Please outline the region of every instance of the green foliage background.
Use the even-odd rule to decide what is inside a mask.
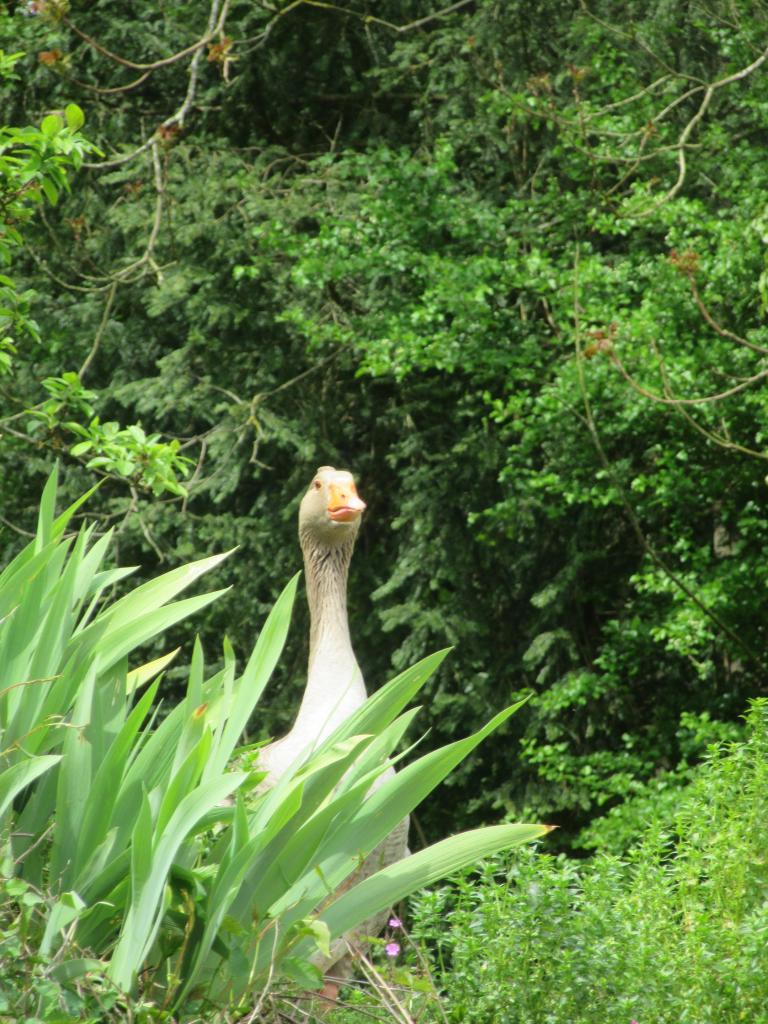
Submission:
[[[185,498],[109,474],[98,499],[104,520],[117,524],[120,559],[153,569],[238,544],[242,555],[228,571],[234,590],[207,613],[203,634],[227,631],[241,651],[299,560],[294,535],[298,496],[318,464],[353,468],[370,509],[354,563],[350,605],[355,645],[370,685],[448,642],[457,648],[428,693],[429,744],[454,739],[527,690],[537,695],[510,727],[452,779],[450,798],[426,808],[422,825],[427,833],[522,813],[561,823],[565,842],[593,815],[630,795],[674,791],[710,740],[723,736],[765,679],[765,356],[766,122],[768,94],[764,53],[768,12],[762,2],[546,3],[480,0],[446,9],[412,0],[315,5],[231,3],[223,28],[193,55],[151,68],[204,38],[209,10],[199,3],[48,2],[5,4],[0,43],[28,53],[2,98],[8,124],[38,123],[48,111],[74,101],[86,112],[86,133],[101,149],[31,235],[31,258],[14,273],[33,295],[39,338],[28,339],[4,388],[11,411],[41,402],[40,379],[79,370],[101,422],[137,423],[174,440],[195,465]],[[2,437],[2,516],[21,524],[34,503],[52,448],[72,449],[55,427]],[[291,649],[255,734],[280,734],[291,718],[303,680],[305,622],[297,622]],[[615,355],[645,391],[695,398],[745,386],[723,401],[686,406],[647,398],[621,377]],[[66,487],[79,493],[87,476],[76,457],[67,460]]]

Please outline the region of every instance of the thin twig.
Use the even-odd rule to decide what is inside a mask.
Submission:
[[[79,87],[99,95],[108,95],[123,94],[136,88],[149,78],[151,72],[147,71],[136,79],[122,86],[108,87],[99,87],[60,72],[62,78],[67,81],[71,82]]]
[[[667,73],[661,77],[642,89],[627,98],[610,103],[600,108],[594,112],[596,116],[600,116],[608,112],[627,105],[640,99],[654,91],[660,86],[668,82],[672,76]]]
[[[274,920],[264,929],[259,937],[259,942],[263,938],[266,931],[272,928],[273,934],[272,954],[270,958],[268,973],[261,992],[252,1013],[247,1019],[246,1024],[254,1024],[262,1010],[266,998],[269,992],[274,979],[276,959],[274,954],[277,947],[279,932],[279,920]]]
[[[369,15],[365,16],[367,22],[379,23],[400,34],[405,33],[417,28],[420,28],[432,21],[444,17],[465,7],[474,2],[474,0],[457,0],[459,1],[447,7],[409,23],[400,26]]]
[[[579,0],[579,5],[585,15],[605,29],[618,36],[641,48],[666,71],[673,77],[684,77],[691,81],[702,82],[694,75],[683,75],[652,50],[636,33],[623,30],[602,19],[591,11],[587,5],[586,0]]]
[[[10,529],[22,536],[29,538],[33,538],[37,535],[33,532],[28,531],[21,528],[11,522],[4,516],[0,515],[0,522],[1,522]]]
[[[101,342],[115,298],[119,279],[115,278],[112,283],[108,293],[102,317],[92,345],[85,359],[78,372],[81,382],[89,369],[99,349]]]
[[[107,291],[111,288],[112,278],[107,278],[106,283],[89,285],[76,285],[66,281],[58,276],[49,268],[48,264],[35,253],[34,249],[29,248],[28,251],[33,260],[38,267],[48,278],[67,290],[78,293],[89,294],[96,294]],[[85,280],[89,279],[88,275],[80,274],[79,276]]]
[[[402,1024],[415,1024],[412,1017],[397,996],[393,988],[361,950],[358,954],[358,962],[367,976],[372,979],[378,995],[382,1002],[394,1019]]]
[[[160,563],[166,562],[166,556],[153,537],[141,514],[138,512],[139,504],[139,497],[135,485],[129,484],[133,501],[132,506],[135,512],[142,532],[149,545],[156,554]]]
[[[256,395],[250,402],[253,409],[265,399],[274,395],[292,386],[318,370],[326,366],[339,356],[341,350],[337,349],[328,356],[314,364],[306,370],[279,385],[273,389]]]
[[[293,0],[273,16],[257,35],[241,40],[239,44],[255,44],[242,52],[247,54],[263,47],[279,22],[299,7],[306,6],[337,12],[346,16],[357,18],[367,26],[374,24],[380,25],[397,34],[403,34],[422,27],[431,22],[451,14],[471,4],[475,0],[462,0],[404,25],[397,24],[371,14],[350,10],[324,0]]]
[[[444,1009],[436,984],[428,963],[419,944],[413,940],[407,932],[403,928],[403,933],[408,941],[416,956],[422,971],[426,976],[432,988],[432,994],[444,1024],[450,1024]]]
[[[53,830],[56,823],[54,821],[45,829],[32,845],[22,852],[14,861],[14,865],[18,865],[43,842],[46,838]]]

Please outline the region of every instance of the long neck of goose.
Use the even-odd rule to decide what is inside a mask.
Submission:
[[[310,646],[307,685],[293,731],[311,730],[310,739],[322,740],[365,700],[366,693],[361,673],[352,648],[347,615],[347,578],[355,538],[335,547],[320,546],[309,536],[301,536],[310,616]]]

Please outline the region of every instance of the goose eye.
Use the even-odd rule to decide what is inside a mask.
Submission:
[[[321,488],[321,481],[317,479],[313,482],[313,487],[317,490]]]

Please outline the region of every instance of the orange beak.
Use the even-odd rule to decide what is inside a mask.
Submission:
[[[352,522],[358,519],[367,506],[365,502],[358,496],[353,480],[344,479],[328,485],[329,499],[327,509],[330,519],[336,522]]]

